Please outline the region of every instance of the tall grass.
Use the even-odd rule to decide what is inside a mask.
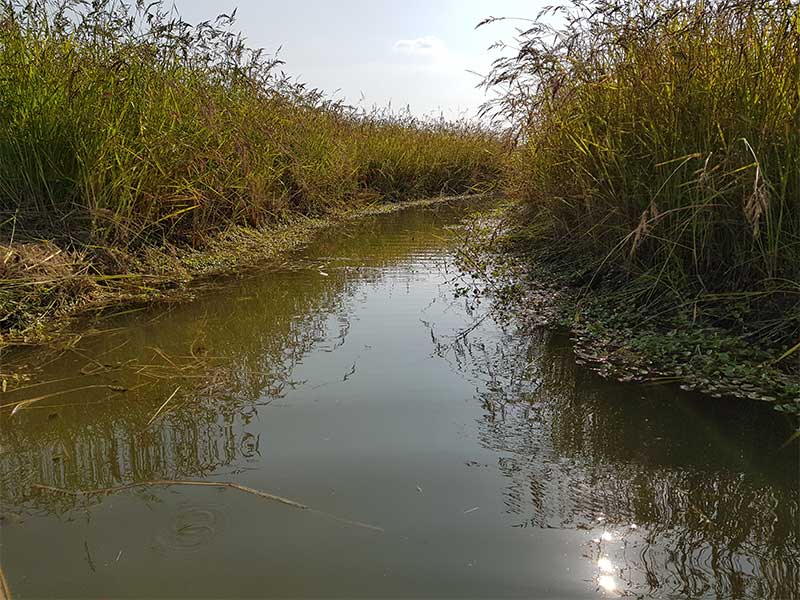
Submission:
[[[713,313],[721,323],[745,325],[752,319],[764,321],[758,335],[781,340],[796,338],[800,332],[800,15],[797,2],[782,0],[658,0],[652,3],[627,0],[576,0],[569,6],[545,11],[518,36],[518,53],[497,60],[485,83],[503,93],[485,110],[514,127],[520,145],[507,170],[508,189],[524,204],[518,220],[544,246],[570,256],[590,257],[594,268],[621,270],[635,283],[629,296],[635,302],[693,308],[694,314]]]
[[[500,159],[493,136],[468,123],[421,122],[408,115],[368,114],[332,101],[283,74],[280,61],[248,48],[243,39],[232,31],[233,17],[226,15],[192,27],[160,2],[109,0],[0,0],[0,210],[28,223],[68,233],[72,240],[131,244],[166,238],[195,243],[211,231],[233,224],[258,225],[291,213],[316,214],[378,198],[396,200],[440,194],[456,194],[488,188],[497,176]]]

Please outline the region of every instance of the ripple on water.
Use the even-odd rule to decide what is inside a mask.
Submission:
[[[157,532],[155,536],[156,548],[165,554],[174,553],[189,553],[196,552],[208,545],[224,531],[225,517],[223,511],[215,506],[203,505],[201,506],[182,506],[161,531]]]

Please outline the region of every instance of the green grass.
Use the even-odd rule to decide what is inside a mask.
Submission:
[[[131,247],[164,241],[202,246],[209,234],[233,225],[260,226],[290,214],[317,215],[378,200],[398,201],[441,194],[459,194],[491,188],[500,171],[501,149],[494,136],[469,123],[422,122],[406,114],[365,113],[331,101],[282,74],[280,62],[251,49],[231,30],[233,19],[224,15],[211,22],[191,27],[159,2],[137,4],[106,0],[90,3],[77,0],[2,0],[0,10],[0,209],[8,236],[11,222],[27,232],[46,232],[73,245],[101,244]]]
[[[788,349],[800,341],[800,16],[797,3],[778,0],[731,1],[665,0],[647,4],[624,0],[600,0],[592,3],[576,2],[561,14],[558,33],[536,20],[518,37],[519,54],[497,60],[485,83],[503,94],[485,110],[512,127],[519,144],[506,170],[506,188],[521,203],[516,219],[517,232],[534,245],[539,256],[548,255],[586,267],[591,284],[623,274],[625,283],[616,289],[620,306],[643,308],[648,317],[679,314],[689,324],[703,321],[744,333],[751,340]]]

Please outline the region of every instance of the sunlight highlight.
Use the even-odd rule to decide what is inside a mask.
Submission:
[[[617,590],[617,586],[615,581],[613,577],[609,575],[603,575],[598,578],[598,585],[605,591],[612,592]]]
[[[603,572],[608,573],[612,572],[614,569],[614,565],[608,558],[604,557],[598,560],[597,565],[599,569]]]

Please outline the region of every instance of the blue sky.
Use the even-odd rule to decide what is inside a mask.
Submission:
[[[395,109],[409,105],[413,113],[419,115],[444,113],[448,117],[474,113],[484,98],[483,92],[475,88],[480,79],[467,71],[486,72],[494,55],[486,51],[488,46],[499,39],[511,41],[520,22],[506,21],[475,30],[475,25],[487,16],[535,17],[547,0],[406,0],[402,2],[386,0],[298,0],[294,2],[279,2],[271,0],[175,0],[178,11],[189,22],[198,22],[237,8],[237,27],[245,34],[251,46],[262,47],[272,54],[280,45],[280,58],[286,61],[285,71],[315,87],[323,89],[352,104],[367,107],[392,105]]]

